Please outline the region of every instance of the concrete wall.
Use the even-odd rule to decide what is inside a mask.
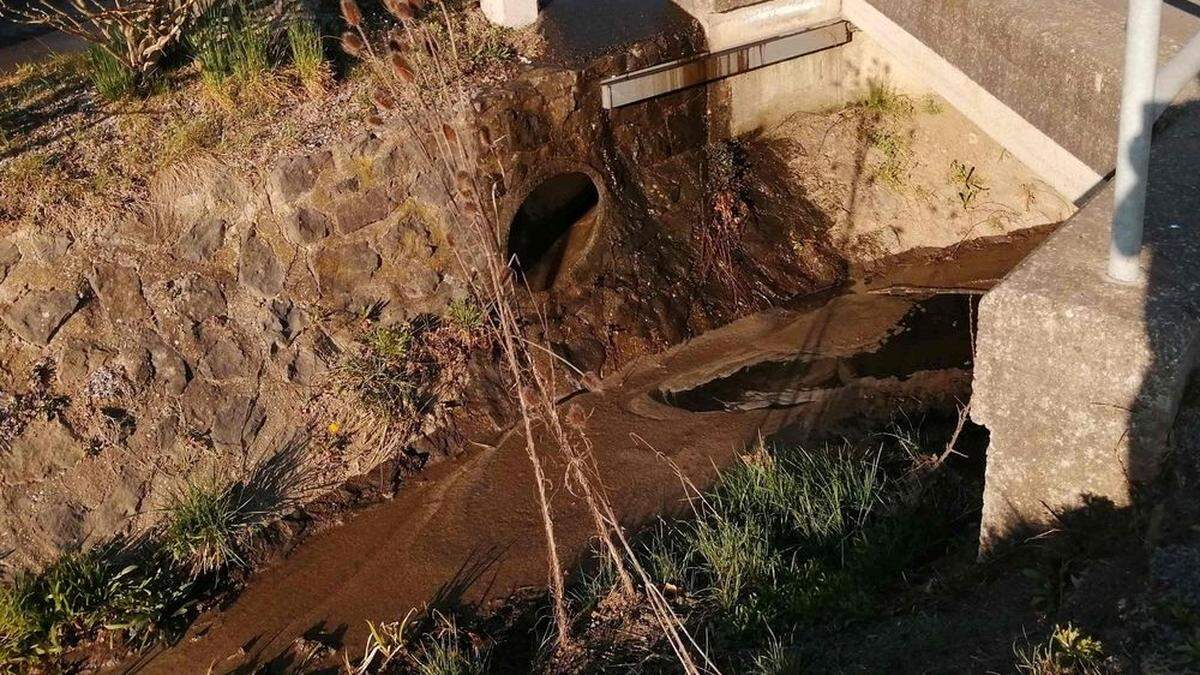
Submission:
[[[703,29],[710,51],[717,51],[746,44],[767,38],[795,32],[814,25],[837,19],[841,16],[841,0],[773,0],[731,10],[714,10],[710,5],[713,0],[675,0],[677,4],[694,17]]]
[[[845,45],[732,77],[722,83],[727,100],[728,134],[739,135],[770,128],[801,112],[821,112],[846,106],[862,99],[872,82],[882,83],[919,97],[931,89],[912,70],[897,60],[868,34],[855,30],[850,42]]]
[[[1186,383],[1195,366],[1200,332],[1200,243],[1192,227],[1200,200],[1195,181],[1200,154],[1200,109],[1192,109],[1157,136],[1152,156],[1146,226],[1148,248],[1143,256],[1143,278],[1136,284],[1116,284],[1104,276],[1114,199],[1110,188],[1099,195],[984,298],[980,308],[972,418],[990,430],[981,538],[982,551],[1061,525],[1075,515],[1136,507],[1140,488],[1157,478],[1170,446],[1169,434]]]
[[[845,105],[862,97],[869,81],[880,81],[916,95],[931,90],[942,96],[1063,195],[1079,201],[1101,181],[1101,173],[1017,111],[988,88],[989,80],[979,81],[953,63],[954,54],[944,55],[940,45],[954,46],[957,40],[938,39],[931,45],[908,31],[908,26],[875,7],[888,4],[861,0],[775,0],[721,13],[708,9],[701,0],[680,0],[704,28],[710,49],[719,49],[798,30],[843,16],[857,29],[850,44],[726,79],[712,87],[714,108],[724,112],[731,135],[772,127],[796,112],[812,112]],[[1044,100],[1054,100],[1053,91],[1036,90]],[[1038,87],[1048,87],[1054,83],[1039,82]],[[910,18],[906,10],[900,18]]]

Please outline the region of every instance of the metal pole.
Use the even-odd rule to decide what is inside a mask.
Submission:
[[[1163,112],[1188,83],[1200,74],[1200,34],[1197,34],[1176,53],[1159,71],[1156,79],[1155,90],[1155,117],[1160,116]]]
[[[1116,281],[1131,283],[1140,279],[1139,256],[1142,243],[1152,129],[1154,118],[1154,98],[1163,0],[1129,0],[1125,61],[1119,127],[1117,161],[1114,183],[1115,203],[1108,269],[1109,276]]]

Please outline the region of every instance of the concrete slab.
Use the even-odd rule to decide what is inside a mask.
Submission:
[[[1027,119],[949,60],[932,45],[927,44],[875,7],[874,0],[844,0],[843,12],[850,21],[882,46],[891,56],[890,61],[903,65],[892,72],[881,72],[881,68],[871,68],[873,72],[890,82],[902,70],[924,83],[979,126],[1023,163],[1031,168],[1059,192],[1074,202],[1081,202],[1103,179],[1102,173],[1094,169],[1036,125]]]
[[[632,62],[642,63],[639,44],[652,40],[661,40],[692,45],[690,49],[672,58],[685,58],[705,51],[701,28],[689,14],[669,0],[553,0],[542,8],[538,29],[545,38],[547,52],[543,59],[546,63],[571,68],[582,68],[608,55],[627,55]]]
[[[710,51],[722,50],[794,32],[840,18],[841,10],[841,0],[772,0],[750,4],[736,8],[716,9],[710,0],[674,0],[677,4],[694,17],[703,29]]]
[[[694,0],[697,7],[702,7],[705,11],[721,13],[765,2],[767,0]]]
[[[1122,508],[1132,505],[1138,485],[1156,478],[1167,450],[1167,437],[1186,381],[1195,366],[1200,337],[1200,183],[1200,105],[1167,112],[1173,122],[1156,136],[1150,176],[1143,282],[1132,285],[1118,285],[1105,277],[1110,222],[1113,209],[1111,188],[1101,193],[983,299],[980,309],[972,417],[990,431],[980,551],[987,552],[1019,535],[1043,530],[1065,513],[1102,503]]]

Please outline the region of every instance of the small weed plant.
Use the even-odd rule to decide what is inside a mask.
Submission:
[[[448,304],[446,315],[448,320],[454,325],[462,330],[472,332],[481,330],[484,326],[484,314],[482,309],[469,299],[455,299]]]
[[[305,19],[297,19],[288,24],[287,35],[288,45],[292,63],[301,86],[312,95],[317,96],[324,93],[330,77],[329,69],[325,56],[323,41],[318,27],[313,21]]]
[[[248,508],[249,501],[232,486],[221,486],[215,481],[192,481],[179,488],[165,509],[164,548],[177,563],[188,569],[197,577],[219,571],[228,567],[245,565],[241,548],[260,520],[259,516]]]
[[[385,419],[402,422],[416,429],[440,405],[457,397],[466,377],[466,364],[471,351],[486,342],[485,333],[476,326],[476,318],[465,305],[448,310],[447,318],[423,315],[402,323],[369,325],[362,333],[357,346],[335,371],[335,386],[340,390],[354,393],[359,400]],[[482,314],[477,321],[482,324]]]
[[[868,93],[860,103],[860,107],[872,115],[885,119],[900,118],[908,118],[914,113],[915,107],[911,97],[898,92],[891,86],[885,82],[872,81],[868,83]]]
[[[975,167],[958,160],[953,160],[950,169],[950,180],[952,185],[956,190],[959,202],[964,210],[968,210],[974,207],[982,194],[990,189],[979,174]]]
[[[54,392],[51,387],[54,377],[53,362],[44,359],[33,366],[27,380],[25,393],[11,394],[0,390],[0,455],[6,452],[29,424],[39,419],[52,419],[68,406],[69,399]]]
[[[110,102],[120,101],[134,94],[136,90],[136,79],[133,73],[126,64],[117,59],[110,51],[94,46],[87,49],[88,76],[101,98]]]
[[[1106,671],[1103,645],[1097,640],[1068,623],[1054,628],[1048,640],[1038,645],[1016,650],[1018,671],[1032,675],[1100,675]]]
[[[868,93],[857,107],[862,115],[862,136],[867,144],[878,156],[871,169],[871,177],[899,193],[907,186],[909,172],[913,162],[912,134],[906,124],[915,112],[915,105],[911,97],[897,92],[894,88],[883,82],[872,81],[868,85]]]
[[[479,646],[479,637],[459,627],[454,619],[434,609],[421,617],[414,617],[412,613],[401,621],[380,624],[368,623],[369,633],[363,656],[356,664],[345,658],[345,671],[354,675],[364,675],[368,673],[403,672],[419,675],[481,675],[487,671],[489,660],[489,649]]]

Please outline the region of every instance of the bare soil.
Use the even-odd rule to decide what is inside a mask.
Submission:
[[[823,114],[799,113],[762,135],[764,142],[775,148],[776,160],[802,189],[807,200],[830,218],[828,234],[833,245],[860,262],[914,248],[954,246],[973,237],[988,236],[1064,221],[1076,208],[949,104],[931,93],[920,97],[885,89],[882,112],[865,103]]]

